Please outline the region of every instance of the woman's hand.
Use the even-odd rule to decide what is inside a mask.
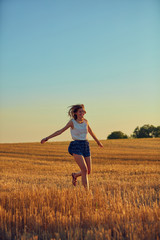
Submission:
[[[41,144],[45,143],[45,142],[49,140],[47,138],[43,138],[41,141]]]
[[[103,147],[103,144],[100,142],[96,143],[99,145],[97,146]]]

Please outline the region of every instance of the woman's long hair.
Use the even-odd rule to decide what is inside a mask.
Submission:
[[[70,117],[75,119],[76,120],[77,119],[77,115],[76,114],[78,110],[82,108],[85,112],[86,113],[85,109],[83,104],[76,104],[78,105],[74,105],[70,106],[70,108],[68,112],[68,114]]]

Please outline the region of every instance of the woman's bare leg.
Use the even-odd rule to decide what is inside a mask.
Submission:
[[[85,157],[85,161],[87,165],[88,170],[88,174],[90,174],[92,169],[92,163],[91,156],[87,157]],[[74,176],[77,178],[82,175],[81,171],[80,171],[76,173],[74,173]]]
[[[85,161],[87,165],[88,170],[88,174],[90,174],[92,170],[92,160],[90,155],[89,157],[85,157]]]
[[[77,177],[81,176],[81,171],[80,171],[76,173],[74,173],[76,178],[79,178]]]
[[[73,154],[74,158],[81,170],[82,171],[78,172],[77,176],[82,176],[82,182],[83,186],[87,189],[89,189],[88,176],[88,170],[87,165],[85,161],[85,160],[82,155]]]

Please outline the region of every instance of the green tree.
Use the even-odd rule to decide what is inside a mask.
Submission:
[[[158,126],[157,128],[152,125],[149,125],[147,124],[143,126],[139,128],[140,127],[136,127],[134,131],[132,136],[135,138],[151,138],[160,136],[160,130]]]
[[[139,133],[140,129],[139,127],[136,127],[133,133],[132,137],[134,138],[138,138],[139,137]]]
[[[129,137],[127,135],[120,131],[115,131],[113,132],[109,135],[108,135],[107,139],[126,139]]]
[[[154,132],[154,137],[158,138],[157,137],[159,138],[160,136],[160,126],[156,126],[158,127],[155,127]]]

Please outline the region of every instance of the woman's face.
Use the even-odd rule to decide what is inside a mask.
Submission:
[[[78,119],[79,117],[79,119],[83,118],[86,112],[83,108],[79,108],[81,109],[78,109],[76,113]]]

